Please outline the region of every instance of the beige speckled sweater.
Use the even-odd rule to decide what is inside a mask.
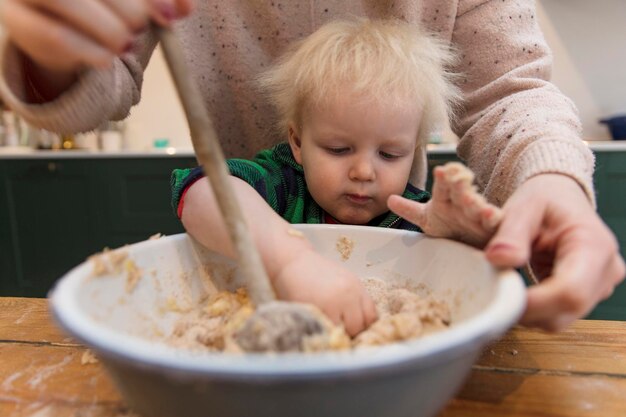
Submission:
[[[283,138],[270,136],[271,109],[250,86],[251,78],[269,64],[292,40],[304,37],[330,19],[352,15],[365,15],[373,18],[397,17],[421,24],[453,44],[461,58],[455,71],[463,74],[459,82],[465,97],[465,108],[459,123],[453,128],[461,138],[457,153],[475,171],[479,187],[493,203],[502,204],[521,182],[540,173],[553,172],[565,174],[577,180],[593,201],[593,155],[580,139],[581,127],[574,104],[547,81],[550,75],[551,57],[539,28],[533,0],[345,0],[341,1],[319,0],[288,1],[282,0],[245,0],[239,1],[197,0],[197,9],[191,17],[177,23],[176,29],[183,42],[188,61],[214,119],[227,156],[249,156]],[[6,44],[2,54],[0,92],[4,101],[33,125],[55,131],[70,132],[90,130],[109,118],[124,118],[139,100],[143,71],[155,46],[155,39],[148,33],[137,42],[134,52],[116,61],[112,70],[86,72],[75,86],[54,101],[43,105],[30,105],[24,102],[24,87],[14,47]]]

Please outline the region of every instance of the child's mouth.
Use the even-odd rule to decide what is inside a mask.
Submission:
[[[347,194],[346,196],[348,200],[352,202],[353,203],[361,205],[365,204],[371,201],[372,199],[371,197],[363,195],[353,194]]]

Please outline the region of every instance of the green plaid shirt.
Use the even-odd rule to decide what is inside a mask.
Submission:
[[[226,160],[231,174],[243,180],[252,186],[272,208],[278,214],[291,224],[304,223],[317,224],[324,223],[324,210],[317,204],[308,191],[302,167],[294,159],[288,143],[281,143],[270,149],[264,150],[258,153],[253,160],[235,159]],[[172,194],[172,205],[174,212],[178,213],[178,206],[185,189],[198,179],[204,176],[202,167],[188,169],[177,169],[172,172],[171,182]],[[391,212],[388,212],[371,220],[367,225],[381,227],[388,227],[416,231],[421,231],[418,227]],[[430,200],[430,194],[408,184],[402,196],[413,201],[424,202]]]

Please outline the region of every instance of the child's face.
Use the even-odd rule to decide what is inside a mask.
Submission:
[[[326,105],[308,109],[303,118],[303,124],[299,129],[292,125],[289,135],[291,147],[295,158],[303,167],[308,188],[315,201],[328,213],[340,222],[347,224],[365,224],[374,218],[388,211],[387,198],[393,194],[402,194],[407,184],[414,157],[421,114],[416,105],[408,105],[401,108],[387,106],[383,103],[356,101],[349,95]]]

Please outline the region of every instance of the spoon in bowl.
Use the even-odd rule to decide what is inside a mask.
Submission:
[[[212,122],[203,100],[187,68],[181,46],[174,33],[169,29],[154,25],[153,29],[157,35],[189,125],[194,150],[209,180],[232,241],[236,249],[239,266],[246,281],[247,288],[256,310],[234,334],[234,339],[244,351],[261,352],[301,351],[305,349],[305,338],[312,336],[323,336],[329,332],[328,320],[317,310],[311,306],[301,303],[282,301],[277,301],[275,294],[234,193],[230,186],[228,169]]]

